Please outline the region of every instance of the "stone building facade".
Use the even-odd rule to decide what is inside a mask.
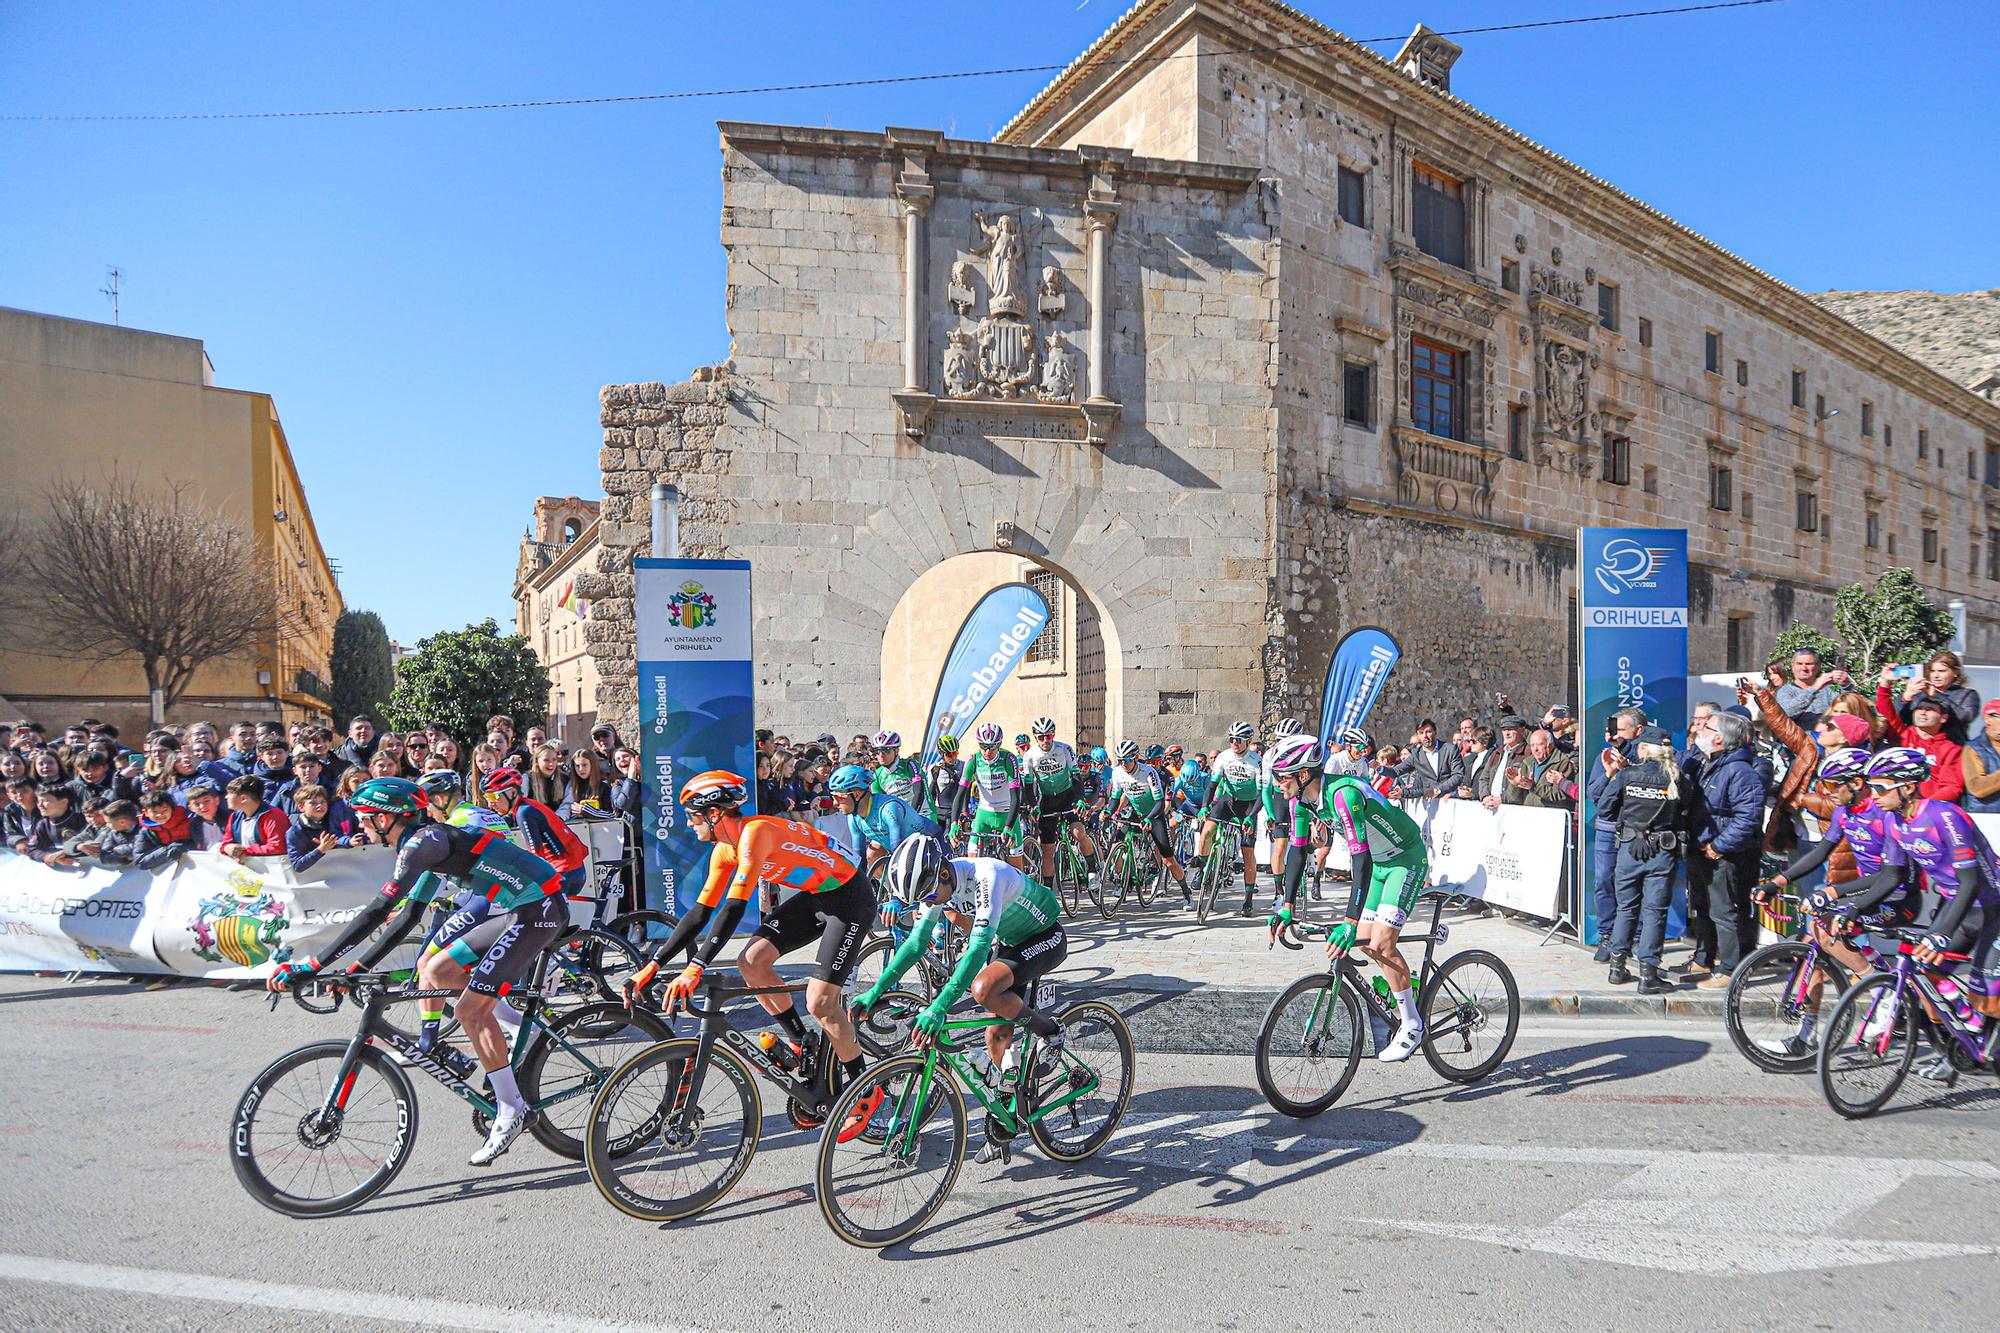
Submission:
[[[576,589],[577,576],[596,571],[599,549],[598,502],[577,497],[544,496],[536,499],[532,519],[522,538],[513,589],[517,610],[516,631],[527,638],[540,664],[549,672],[550,686],[543,722],[551,739],[573,745],[588,743],[589,729],[595,724],[600,690],[597,662],[588,649],[585,633],[590,604]]]
[[[1339,634],[1361,623],[1387,626],[1405,648],[1381,716],[1476,706],[1497,688],[1538,704],[1573,692],[1574,539],[1579,524],[1683,526],[1690,531],[1692,644],[1697,669],[1748,668],[1795,618],[1828,623],[1836,586],[1908,563],[1938,595],[1966,601],[1971,656],[2000,651],[2000,407],[1476,110],[1449,92],[1458,47],[1423,28],[1389,61],[1272,0],[1141,0],[988,144],[901,129],[875,134],[724,124],[722,138],[731,361],[687,385],[613,385],[604,391],[604,539],[591,636],[614,717],[631,714],[629,555],[645,547],[647,487],[663,476],[684,488],[683,542],[756,561],[761,709],[773,726],[853,731],[875,726],[883,702],[882,631],[912,584],[932,566],[973,551],[1008,551],[1056,572],[1098,615],[1104,644],[1107,736],[1207,735],[1230,717],[1306,710]]]

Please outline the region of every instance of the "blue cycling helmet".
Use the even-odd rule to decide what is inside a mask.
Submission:
[[[1096,746],[1090,752],[1090,757],[1094,762],[1103,763],[1107,762],[1109,758],[1107,750],[1101,746]]]
[[[836,769],[828,780],[828,790],[834,792],[852,792],[869,790],[872,786],[872,779],[868,771],[860,765],[848,764]]]
[[[1872,756],[1865,748],[1851,747],[1828,754],[1819,765],[1816,777],[1827,782],[1851,782],[1863,776],[1867,769]]]

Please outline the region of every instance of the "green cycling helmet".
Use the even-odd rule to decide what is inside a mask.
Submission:
[[[406,817],[420,813],[425,803],[424,796],[417,784],[406,779],[390,777],[377,777],[364,782],[349,799],[350,808],[359,813],[379,813]]]

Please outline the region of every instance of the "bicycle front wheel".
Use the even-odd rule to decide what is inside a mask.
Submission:
[[[1506,964],[1492,953],[1470,949],[1449,958],[1433,976],[1419,999],[1426,1027],[1422,1048],[1427,1061],[1438,1075],[1450,1081],[1469,1083],[1488,1076],[1506,1057],[1518,1031],[1520,1003],[1515,979]]]
[[[282,1056],[254,1078],[239,1100],[232,1119],[230,1149],[233,1169],[241,1185],[262,1205],[289,1216],[300,1218],[334,1216],[355,1208],[385,1188],[405,1166],[418,1129],[418,1105],[414,1089],[404,1071],[374,1046],[361,1048],[352,1064],[346,1060],[347,1042],[329,1041],[301,1047]]]
[[[674,1221],[695,1215],[722,1199],[738,1182],[755,1156],[761,1133],[761,1100],[751,1071],[734,1052],[721,1045],[714,1046],[697,1095],[693,1088],[697,1040],[676,1038],[645,1049],[614,1071],[592,1104],[585,1140],[585,1159],[593,1183],[608,1202],[629,1216],[652,1222]]]
[[[1319,1114],[1342,1096],[1358,1067],[1365,1043],[1358,1001],[1336,972],[1323,972],[1302,977],[1279,995],[1267,1012],[1255,1046],[1255,1067],[1259,1087],[1273,1107],[1286,1115],[1302,1118]]]
[[[914,1020],[927,1003],[924,997],[907,990],[898,989],[887,992],[870,1011],[867,1018],[855,1025],[856,1038],[870,1057],[880,1059],[899,1054],[909,1046],[914,1034]]]
[[[621,1004],[604,1003],[580,1006],[557,1015],[535,1038],[518,1071],[518,1085],[526,1102],[538,1113],[528,1128],[537,1141],[556,1155],[579,1162],[585,1155],[584,1138],[593,1099],[613,1071],[641,1049],[669,1039],[674,1034],[665,1021],[641,1007],[628,1010]],[[626,1152],[638,1144],[623,1145]]]
[[[563,933],[544,955],[537,988],[554,1004],[563,1006],[604,1002],[624,1002],[624,983],[643,965],[642,955],[626,937],[595,928],[575,928]]]
[[[816,1172],[816,1193],[826,1222],[841,1239],[859,1248],[880,1249],[910,1237],[933,1217],[947,1199],[963,1163],[969,1125],[963,1096],[948,1069],[925,1054],[909,1053],[872,1066],[844,1090],[831,1109],[820,1143]],[[879,1092],[882,1103],[866,1131],[843,1144],[839,1132],[858,1101]]]
[[[1072,859],[1068,845],[1065,843],[1058,845],[1054,858],[1055,880],[1054,888],[1065,912],[1072,916],[1077,915],[1080,907],[1081,879],[1077,865]]]
[[[1890,1101],[1900,1087],[1914,1059],[1917,1045],[1914,997],[1898,994],[1897,978],[1891,973],[1877,973],[1857,983],[1841,996],[1825,1026],[1817,1060],[1822,1091],[1831,1107],[1846,1119],[1870,1117]]]
[[[1078,1161],[1099,1151],[1115,1132],[1128,1106],[1134,1086],[1136,1063],[1132,1038],[1120,1014],[1103,1002],[1087,1001],[1070,1007],[1058,1017],[1064,1029],[1064,1046],[1048,1073],[1036,1072],[1033,1100],[1035,1108],[1073,1098],[1029,1123],[1030,1136],[1046,1155],[1058,1161]],[[1038,1046],[1035,1057],[1038,1064],[1047,1058]]]
[[[1815,1068],[1818,1048],[1800,1036],[1805,1016],[1818,1013],[1818,998],[1812,992],[1809,962],[1817,952],[1803,941],[1784,940],[1760,948],[1747,957],[1734,972],[1724,1000],[1724,1023],[1735,1047],[1754,1065],[1769,1072],[1801,1073]],[[1836,994],[1844,987],[1844,971],[1833,957],[1819,950],[1818,965],[1825,975],[1820,984],[1822,990],[1831,981]]]

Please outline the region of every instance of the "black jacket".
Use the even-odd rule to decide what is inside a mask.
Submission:
[[[1598,805],[1599,816],[1615,824],[1619,843],[1641,859],[1679,848],[1680,832],[1685,826],[1686,809],[1679,789],[1670,797],[1668,791],[1669,770],[1660,760],[1647,760],[1622,770],[1608,781]]]

